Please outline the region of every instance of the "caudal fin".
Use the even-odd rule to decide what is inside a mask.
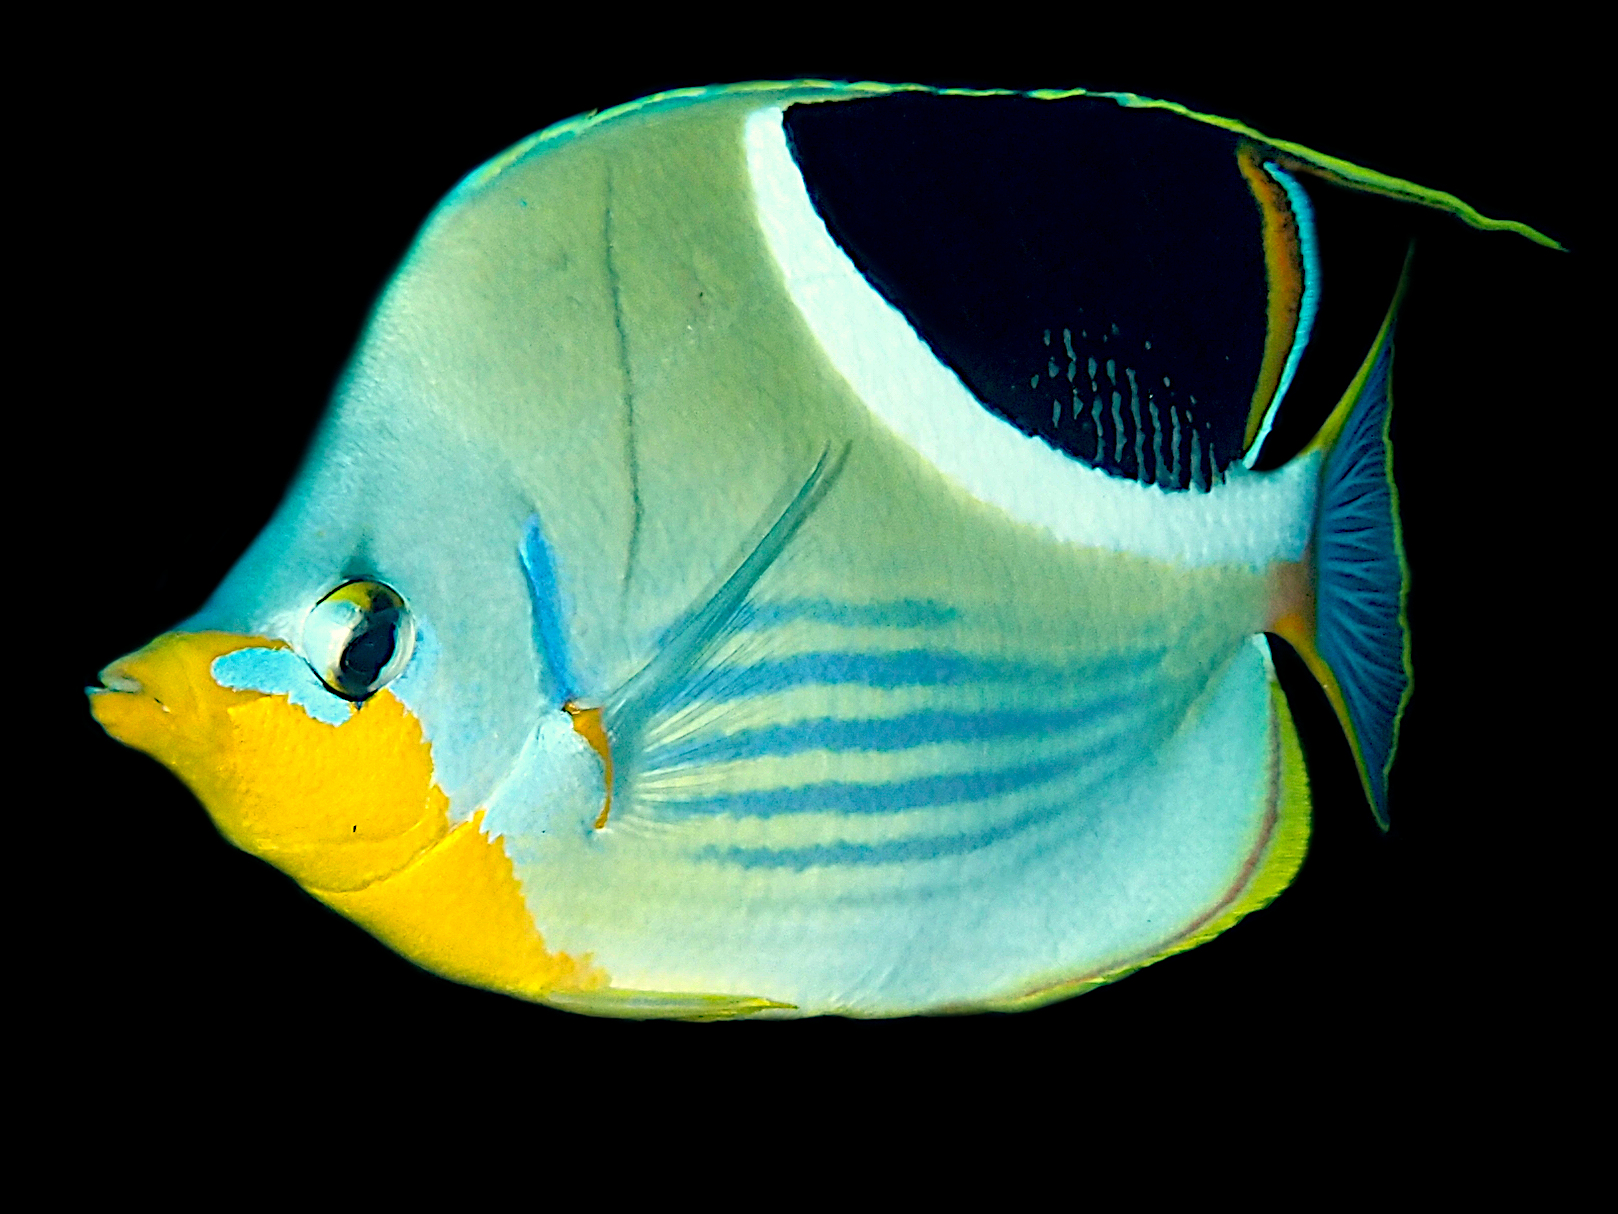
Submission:
[[[1388,825],[1387,782],[1397,744],[1400,720],[1412,686],[1409,633],[1405,610],[1409,576],[1403,549],[1389,435],[1393,333],[1409,265],[1376,340],[1350,388],[1312,445],[1326,448],[1313,550],[1316,561],[1314,667],[1345,729],[1371,806],[1381,826]]]

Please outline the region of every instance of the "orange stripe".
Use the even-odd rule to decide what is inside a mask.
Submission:
[[[1250,450],[1279,385],[1296,333],[1304,288],[1304,270],[1298,225],[1284,190],[1264,169],[1265,150],[1251,143],[1243,143],[1237,153],[1238,164],[1260,208],[1267,283],[1267,323],[1263,360],[1251,403],[1244,438],[1243,452]]]
[[[603,807],[594,824],[595,829],[600,830],[606,826],[611,808],[613,784],[613,764],[610,741],[604,727],[601,708],[584,709],[569,702],[563,709],[570,715],[575,732],[585,739],[602,759],[604,770],[605,797]]]

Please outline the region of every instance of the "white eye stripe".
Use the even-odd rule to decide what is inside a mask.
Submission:
[[[336,667],[350,638],[363,620],[365,614],[356,604],[349,602],[335,602],[319,605],[311,614],[304,628],[305,655],[316,668]]]
[[[362,700],[386,685],[406,667],[414,645],[415,627],[411,614],[400,594],[379,582],[357,581],[343,584],[316,604],[304,622],[301,650],[305,659],[329,690],[348,699]]]

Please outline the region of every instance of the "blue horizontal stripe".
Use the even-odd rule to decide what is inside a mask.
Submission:
[[[974,830],[945,834],[926,835],[883,843],[860,843],[842,842],[784,849],[709,846],[696,852],[696,859],[753,869],[788,869],[800,872],[813,867],[854,866],[864,867],[923,862],[962,855],[994,845],[1077,807],[1078,799],[1092,793],[1117,775],[1127,764],[1117,763],[1094,770],[1094,777],[1078,788],[1071,788],[1012,817]]]
[[[941,626],[956,619],[960,612],[950,605],[926,600],[904,600],[886,603],[854,604],[827,599],[805,599],[747,604],[737,612],[736,623],[739,628],[762,629],[800,621],[829,624],[841,627],[883,627],[899,629],[915,629]]]
[[[927,711],[888,718],[841,719],[820,718],[739,731],[725,736],[684,740],[646,750],[646,766],[659,769],[700,763],[733,761],[822,750],[838,752],[888,752],[935,744],[989,741],[1017,737],[1038,738],[1093,723],[1139,703],[1138,697],[1115,695],[1094,700],[1082,706],[1054,711],[1000,710],[974,713]]]
[[[954,836],[930,836],[883,844],[840,843],[785,850],[708,847],[698,854],[698,860],[714,861],[748,869],[789,869],[800,872],[813,867],[854,866],[872,867],[881,865],[924,862],[981,850],[1051,816],[1051,807],[1043,807],[1009,822]]]
[[[700,701],[718,702],[743,699],[804,686],[857,684],[880,690],[914,686],[959,686],[1003,682],[1037,686],[1093,686],[1097,683],[1137,675],[1155,666],[1162,656],[1162,649],[1113,657],[1075,667],[964,657],[954,653],[918,649],[876,654],[817,652],[739,667],[717,667],[694,680],[668,701],[665,708]]]
[[[738,817],[769,817],[786,814],[837,813],[866,815],[974,802],[1050,783],[1104,755],[1120,760],[1141,748],[1120,746],[1116,732],[1091,746],[1031,763],[1002,768],[932,775],[891,782],[824,782],[677,800],[659,800],[658,811],[674,816],[727,815]]]

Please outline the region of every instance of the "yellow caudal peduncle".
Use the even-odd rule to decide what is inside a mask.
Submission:
[[[103,671],[106,689],[92,691],[92,712],[114,738],[154,756],[191,787],[229,841],[283,869],[316,897],[356,921],[412,961],[455,980],[534,999],[553,989],[592,989],[606,985],[606,976],[583,960],[549,950],[530,915],[503,844],[481,833],[482,812],[451,828],[448,799],[435,780],[431,749],[414,714],[386,688],[356,708],[338,726],[313,718],[285,695],[229,689],[216,682],[211,671],[216,658],[247,648],[287,648],[281,641],[223,633],[170,633]]]

